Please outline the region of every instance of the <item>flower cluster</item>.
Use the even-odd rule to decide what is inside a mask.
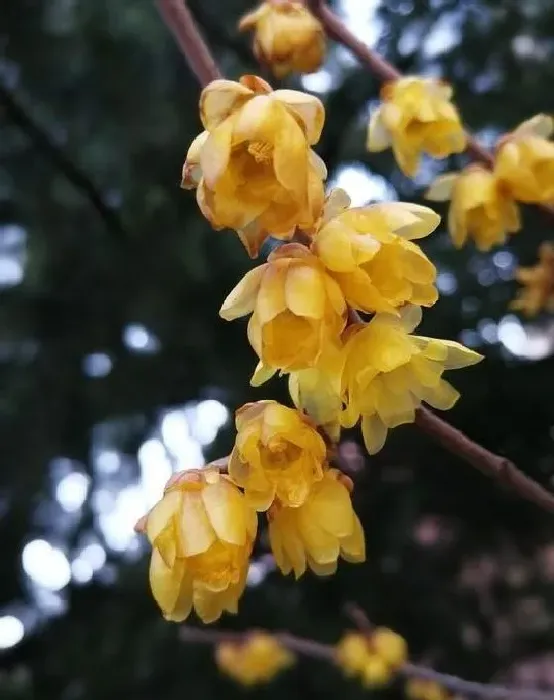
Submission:
[[[237,641],[222,641],[215,647],[215,655],[216,663],[220,671],[242,685],[249,687],[269,682],[277,675],[293,665],[296,660],[294,654],[282,645],[275,636],[262,631],[249,633],[245,639]]]
[[[398,634],[387,628],[377,628],[370,636],[357,632],[347,633],[336,646],[335,655],[335,660],[337,664],[347,676],[359,678],[364,686],[370,688],[381,687],[388,684],[394,677],[397,672],[407,660],[408,652],[406,641]]]
[[[405,685],[406,697],[410,700],[463,700],[459,695],[453,695],[445,688],[436,681],[422,678],[410,678]]]
[[[511,304],[511,308],[518,310],[530,317],[537,315],[541,310],[554,311],[554,244],[550,242],[543,242],[539,248],[539,262],[534,266],[517,268],[515,275],[516,279],[523,285],[516,298]]]
[[[274,90],[258,76],[245,76],[238,81],[214,80],[200,96],[200,117],[205,130],[191,143],[183,169],[182,187],[195,189],[199,208],[215,229],[234,228],[250,256],[256,257],[268,236],[282,240],[264,262],[248,272],[226,298],[219,313],[226,321],[249,315],[247,337],[259,360],[251,382],[258,386],[276,373],[286,374],[294,409],[269,400],[247,404],[236,412],[236,441],[223,473],[217,464],[175,476],[168,482],[162,499],[139,524],[153,545],[150,578],[153,594],[167,620],[183,621],[193,608],[204,623],[218,619],[224,611],[235,612],[244,589],[260,513],[265,514],[272,552],[279,570],[301,577],[308,568],[319,575],[333,574],[340,556],[350,562],[365,561],[365,534],[351,503],[352,481],[330,464],[341,429],[360,422],[367,450],[372,454],[382,448],[389,428],[413,421],[422,400],[442,410],[452,407],[459,395],[443,378],[444,371],[477,363],[482,357],[454,342],[413,335],[424,308],[437,302],[436,269],[416,241],[429,235],[441,220],[430,208],[408,203],[387,203],[355,208],[341,189],[324,196],[325,166],[312,149],[321,135],[325,117],[322,102],[298,91]],[[384,109],[377,122],[389,131],[394,145],[411,168],[419,148],[437,154],[464,147],[456,112],[441,103],[449,97],[442,87],[429,104],[430,113],[445,120],[441,144],[433,142],[436,129],[417,126],[432,120],[422,107],[403,125],[393,119],[391,109]],[[308,32],[310,23],[299,3],[271,0],[243,20],[243,26],[256,26],[258,50],[280,71],[295,63],[294,55],[280,49],[295,36],[287,21]],[[397,637],[381,630],[372,639],[374,677],[391,672],[400,656]],[[393,89],[390,98],[405,106],[419,102],[418,84],[409,84]],[[242,664],[237,648],[221,653],[237,670]],[[257,673],[246,664],[240,676],[255,678]],[[420,134],[413,144],[405,134]]]

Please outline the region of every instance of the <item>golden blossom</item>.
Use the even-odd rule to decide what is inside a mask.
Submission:
[[[262,632],[253,632],[244,640],[239,642],[225,641],[217,645],[215,652],[216,664],[221,671],[236,681],[248,687],[271,681],[277,674],[294,664],[296,657],[273,636]]]
[[[187,619],[193,607],[200,618],[207,623],[217,620],[225,610],[236,614],[239,598],[244,590],[249,560],[257,530],[257,519],[255,511],[249,508],[243,495],[228,478],[209,466],[205,469],[181,472],[170,479],[161,500],[154,506],[137,527],[144,530],[153,548],[150,569],[150,582],[153,595],[167,620],[179,622]]]
[[[297,579],[305,572],[307,566],[319,575],[328,575],[336,572],[338,556],[350,562],[361,562],[365,560],[365,538],[360,522],[353,509],[349,489],[351,482],[335,469],[330,469],[324,473],[323,479],[314,484],[306,501],[298,508],[283,507],[276,503],[268,512],[270,545],[277,565],[285,575],[293,571]]]
[[[441,377],[445,370],[465,367],[479,362],[483,356],[455,342],[410,335],[421,320],[421,311],[420,307],[406,306],[400,313],[400,317],[387,314],[377,314],[367,325],[357,324],[349,327],[346,334],[343,388],[346,408],[342,416],[342,426],[353,427],[360,417],[363,437],[368,452],[373,455],[383,447],[389,429],[415,420],[415,411],[423,400],[436,408],[444,410],[451,408],[459,397],[458,392]]]
[[[323,182],[326,176],[325,165],[309,147],[319,140],[325,116],[322,103],[315,97],[293,90],[273,90],[266,82],[254,76],[243,76],[239,81],[215,80],[203,90],[200,100],[200,114],[205,130],[191,144],[183,169],[182,187],[190,189],[196,187],[198,203],[203,214],[216,229],[229,228],[235,229],[251,257],[256,256],[263,241],[270,235],[285,239],[290,238],[297,227],[310,232],[320,215],[324,197]]]
[[[482,251],[488,251],[494,246],[504,243],[507,236],[520,230],[521,224],[518,206],[494,174],[480,165],[472,164],[459,173],[448,173],[437,178],[425,195],[427,199],[434,201],[444,201],[451,199],[448,221],[448,228],[454,244],[457,248],[461,248],[469,237],[473,238],[478,249]]]
[[[236,412],[237,435],[235,445],[229,460],[229,475],[237,485],[243,488],[247,503],[261,512],[267,510],[276,498],[283,506],[298,507],[304,503],[314,483],[322,479],[327,457],[326,445],[310,419],[296,410],[270,400],[247,404]]]
[[[303,3],[290,0],[266,0],[255,10],[244,16],[239,23],[239,30],[255,30],[254,53],[261,63],[269,65],[276,77],[281,78],[294,71],[301,73],[310,73],[318,70],[323,61],[326,47],[325,34],[320,22],[307,10]]]
[[[457,700],[452,698],[448,690],[444,688],[435,681],[421,678],[411,678],[406,683],[405,687],[406,695],[409,700]]]
[[[453,89],[444,82],[431,78],[424,78],[407,76],[386,84],[381,89],[382,104],[372,115],[368,128],[367,147],[371,152],[382,151],[391,146],[396,160],[403,173],[411,177],[416,173],[421,155],[426,153],[436,158],[444,158],[453,153],[460,153],[465,149],[467,140],[457,110],[451,101]]]
[[[554,120],[547,115],[539,114],[521,124],[512,132],[501,139],[496,151],[494,169],[495,175],[514,199],[529,203],[546,203],[554,201],[554,143],[548,140],[554,130]]]
[[[380,656],[372,647],[370,638],[358,632],[349,632],[338,643],[335,652],[335,661],[347,677],[359,677],[365,687],[381,687],[389,683],[393,676],[393,671],[385,659]]]
[[[539,248],[539,262],[534,266],[516,268],[515,279],[523,285],[519,290],[516,299],[510,304],[511,308],[520,311],[529,317],[536,316],[541,310],[554,311],[554,244],[550,242],[543,242]]]
[[[440,217],[428,207],[407,203],[395,202],[376,204],[358,208],[348,208],[351,200],[344,191],[337,189],[331,193],[326,203],[322,223],[313,240],[312,250],[321,259],[334,279],[338,282],[348,304],[356,309],[367,312],[384,312],[395,313],[397,308],[407,303],[430,306],[436,302],[438,295],[435,285],[436,268],[413,240],[427,236],[439,225]]]
[[[320,260],[302,245],[292,243],[283,245],[269,255],[267,262],[249,271],[227,297],[220,310],[220,317],[230,320],[252,313],[248,326],[248,339],[261,361],[265,378],[278,369],[286,372],[314,367],[325,348],[330,342],[337,342],[346,322],[346,303],[337,282],[330,277]]]

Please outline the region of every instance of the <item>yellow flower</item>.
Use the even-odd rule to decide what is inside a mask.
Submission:
[[[313,368],[290,372],[288,386],[290,395],[296,407],[307,413],[326,434],[333,443],[337,443],[340,436],[340,420],[342,409],[342,388],[341,384],[344,355],[342,348],[330,342]]]
[[[545,203],[554,201],[554,143],[547,140],[554,130],[554,120],[547,115],[539,114],[521,124],[512,132],[503,138],[498,146],[495,158],[495,173],[499,181],[505,185],[506,189],[515,200],[531,203]]]
[[[320,216],[324,196],[323,187],[326,171],[323,161],[309,148],[319,140],[324,120],[323,104],[315,97],[293,90],[273,90],[266,82],[254,76],[243,76],[240,81],[215,80],[203,90],[200,100],[200,114],[205,131],[192,142],[184,165],[182,186],[188,189],[196,187],[198,203],[203,214],[216,229],[228,227],[236,230],[251,257],[256,256],[263,241],[270,235],[286,239],[291,237],[297,226],[309,233]]]
[[[269,532],[271,547],[277,566],[285,575],[293,571],[297,579],[305,572],[307,566],[319,575],[328,575],[336,572],[338,556],[352,562],[361,562],[365,560],[365,538],[360,522],[353,510],[348,485],[348,480],[335,469],[326,471],[322,480],[314,484],[310,493],[303,505],[297,508],[287,508],[275,503],[268,512]]]
[[[167,485],[163,497],[140,523],[140,529],[144,529],[153,548],[150,569],[150,581],[152,592],[166,619],[179,622],[187,619],[193,607],[200,618],[206,623],[217,620],[225,610],[236,614],[238,600],[244,590],[249,560],[256,534],[257,522],[255,511],[249,508],[242,494],[230,480],[215,469],[206,468],[183,472],[171,478]]]
[[[435,339],[410,335],[421,319],[420,307],[406,306],[400,313],[400,317],[387,314],[377,314],[367,325],[357,324],[349,327],[346,334],[343,386],[346,408],[342,416],[342,426],[351,427],[360,419],[365,444],[369,454],[376,454],[383,446],[389,429],[415,420],[415,411],[423,401],[442,410],[451,408],[459,397],[458,392],[441,377],[445,370],[465,367],[479,362],[483,356],[453,341]]]
[[[371,152],[381,151],[391,146],[397,163],[404,174],[413,177],[417,170],[421,154],[426,153],[436,158],[444,158],[453,153],[460,153],[465,149],[467,139],[457,111],[451,101],[453,89],[444,82],[432,78],[404,77],[395,81],[385,84],[381,91],[382,104],[373,114],[368,127],[367,148]]]
[[[521,311],[529,317],[536,316],[541,310],[554,311],[554,244],[550,242],[543,242],[539,248],[539,261],[537,265],[529,267],[518,267],[514,276],[524,286],[519,290],[517,298],[509,305],[513,309]]]
[[[441,217],[427,207],[406,203],[393,202],[349,209],[350,201],[347,194],[341,190],[334,190],[328,198],[324,212],[323,222],[312,243],[312,249],[322,261],[341,288],[348,304],[357,309],[367,312],[383,312],[395,313],[396,308],[407,303],[430,306],[436,302],[438,295],[435,285],[436,268],[413,240],[426,236],[438,226]]]
[[[252,686],[270,681],[280,672],[294,664],[296,657],[273,636],[262,632],[252,632],[242,643],[227,641],[218,644],[215,651],[216,664],[220,670],[236,681],[246,686]]]
[[[405,688],[407,697],[411,700],[449,700],[450,695],[448,691],[434,681],[421,678],[412,678],[406,682]]]
[[[455,246],[460,249],[469,237],[474,238],[477,249],[488,252],[493,246],[504,243],[507,236],[520,230],[521,224],[518,206],[492,172],[479,165],[472,164],[459,173],[449,173],[437,178],[425,195],[429,199],[435,201],[444,201],[451,199],[448,221],[449,231]]]
[[[326,44],[324,31],[320,23],[306,8],[303,3],[289,0],[266,0],[260,7],[244,16],[239,23],[239,31],[255,29],[254,52],[260,63],[269,65],[276,76],[282,78],[292,72],[309,73],[316,71],[321,65],[324,59]]]
[[[248,339],[268,373],[263,374],[267,378],[274,370],[290,371],[314,367],[328,343],[337,341],[346,323],[346,304],[338,284],[329,276],[320,260],[302,245],[291,243],[282,246],[270,254],[266,263],[249,271],[227,297],[220,310],[221,317],[229,321],[252,312],[248,325]]]
[[[322,479],[327,456],[326,445],[310,419],[296,410],[282,405],[275,401],[266,400],[245,405],[236,412],[237,437],[229,462],[229,475],[237,485],[244,489],[245,497],[248,504],[260,511],[267,510],[276,497],[283,506],[297,507],[304,503],[314,483]]]
[[[398,669],[407,661],[408,653],[407,643],[402,636],[387,628],[379,627],[373,633],[371,637],[371,646],[375,653],[394,669]]]
[[[335,658],[337,664],[347,677],[359,677],[365,687],[382,687],[391,681],[394,669],[387,663],[386,659],[379,655],[372,646],[372,639],[360,633],[348,632],[341,640],[336,647]]]

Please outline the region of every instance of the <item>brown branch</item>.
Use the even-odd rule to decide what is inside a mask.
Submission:
[[[102,195],[86,172],[80,169],[66,153],[60,148],[46,131],[31,117],[23,106],[7,86],[0,81],[0,103],[6,116],[27,135],[38,151],[42,152],[66,178],[87,200],[103,221],[106,227],[118,241],[124,240],[127,236],[122,223],[116,212],[106,203]]]
[[[547,511],[554,513],[554,495],[549,492],[518,469],[515,464],[508,459],[493,453],[470,439],[462,432],[441,419],[427,408],[420,407],[416,413],[416,425],[449,451],[459,456],[486,475],[496,480],[515,491],[523,498],[534,503]]]
[[[191,70],[198,79],[203,88],[212,81],[222,77],[220,72],[197,26],[193,17],[184,0],[158,0],[157,5],[162,18],[172,33]]]
[[[332,39],[346,47],[357,57],[361,64],[365,64],[376,77],[383,82],[392,81],[402,77],[401,73],[392,65],[376,52],[359,40],[355,36],[329,7],[324,0],[305,0],[306,3],[313,15],[317,17],[322,24],[328,36]],[[476,160],[491,168],[495,162],[491,153],[477,142],[470,132],[466,128],[467,150],[472,156]],[[539,203],[537,206],[551,216],[554,216],[554,206]]]
[[[399,670],[400,674],[406,678],[417,678],[432,681],[456,694],[488,700],[554,700],[554,692],[519,688],[514,688],[493,684],[487,684],[466,680],[450,674],[441,673],[431,668],[422,665],[406,662]],[[362,634],[370,636],[375,627],[362,608],[354,603],[348,603],[345,607],[345,612]]]
[[[399,673],[406,678],[419,678],[433,681],[455,693],[461,693],[489,700],[554,700],[554,694],[550,691],[538,691],[526,689],[518,689],[469,681],[449,674],[440,673],[428,667],[410,663],[406,663],[399,669]],[[195,644],[214,645],[225,642],[233,642],[239,644],[246,642],[251,634],[261,630],[248,630],[243,632],[182,626],[179,631],[179,637],[182,642]],[[287,632],[264,632],[271,634],[287,648],[302,656],[318,659],[328,662],[335,662],[335,646],[297,637]],[[360,607],[350,604],[349,615],[354,618],[356,626],[365,634],[374,627]]]

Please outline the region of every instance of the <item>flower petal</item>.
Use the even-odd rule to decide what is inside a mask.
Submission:
[[[291,110],[300,121],[304,128],[309,145],[312,145],[318,142],[322,131],[325,119],[325,110],[321,101],[314,96],[298,91],[286,89],[277,90],[272,94],[272,98],[277,99],[285,104],[289,110]]]
[[[451,198],[454,185],[460,173],[453,172],[451,173],[446,173],[436,178],[424,195],[425,198],[434,201],[446,201]]]
[[[369,152],[380,152],[390,147],[392,143],[391,134],[385,126],[382,120],[382,115],[381,108],[378,108],[372,112],[369,123],[367,134],[366,147]]]
[[[266,269],[266,265],[262,265],[247,272],[241,280],[229,294],[225,300],[219,312],[220,317],[229,321],[251,313],[254,309],[263,276]]]
[[[250,89],[239,82],[223,79],[219,79],[211,82],[202,92],[200,98],[200,118],[205,129],[211,131],[217,127],[231,114],[254,94]]]
[[[235,486],[221,479],[218,483],[209,485],[202,490],[202,498],[209,520],[219,539],[231,544],[240,545],[246,544],[246,507],[242,495]]]

